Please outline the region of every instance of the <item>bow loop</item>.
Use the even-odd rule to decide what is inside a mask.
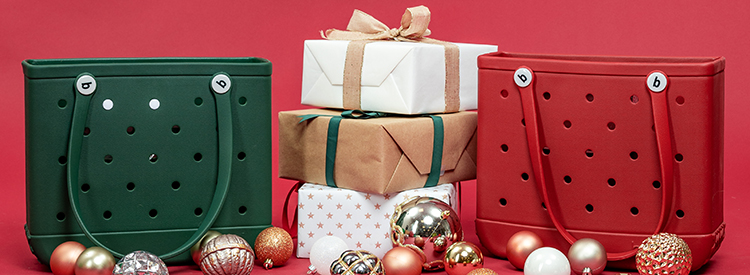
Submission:
[[[355,9],[350,20],[346,31],[334,29],[329,29],[324,32],[321,30],[321,36],[326,39],[333,40],[394,40],[401,41],[418,40],[430,34],[428,27],[430,20],[430,12],[428,8],[424,6],[420,6],[407,9],[402,17],[400,28],[390,28],[386,25],[372,16],[360,10]]]

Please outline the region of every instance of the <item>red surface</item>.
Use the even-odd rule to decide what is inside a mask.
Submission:
[[[0,161],[0,179],[3,189],[0,199],[0,229],[3,239],[0,243],[0,274],[50,274],[48,268],[38,264],[26,245],[23,227],[25,220],[24,166],[23,79],[20,61],[32,58],[199,56],[256,56],[270,59],[274,65],[273,83],[274,111],[301,109],[300,98],[303,39],[319,39],[318,31],[330,28],[344,29],[354,8],[362,9],[391,26],[395,26],[406,8],[425,3],[433,13],[431,28],[434,38],[452,41],[497,44],[502,51],[567,54],[610,55],[725,56],[727,60],[726,72],[725,141],[725,220],[727,224],[727,236],[721,249],[697,274],[741,273],[746,271],[750,257],[746,245],[750,240],[743,230],[750,225],[748,215],[750,187],[745,182],[750,175],[748,138],[750,117],[750,79],[745,75],[750,74],[750,39],[747,34],[750,23],[750,2],[738,0],[724,1],[677,1],[663,2],[642,0],[630,1],[490,1],[375,1],[356,3],[352,1],[209,1],[100,1],[50,2],[0,0],[0,94],[4,104],[0,111],[2,151]],[[472,181],[464,185],[463,221],[469,241],[477,242],[473,224],[475,189]],[[267,272],[258,269],[253,273],[288,274],[303,274],[308,260],[293,260],[287,266]],[[274,183],[274,209],[281,209],[284,194],[295,182],[277,179]],[[487,257],[487,266],[503,274],[522,274],[512,270],[509,262]],[[201,274],[193,267],[172,267],[172,274]],[[274,224],[281,225],[278,211],[274,216]]]

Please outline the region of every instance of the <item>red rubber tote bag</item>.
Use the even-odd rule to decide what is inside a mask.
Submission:
[[[499,52],[479,57],[479,90],[477,196],[477,232],[483,245],[497,256],[505,257],[508,238],[517,231],[528,230],[540,235],[545,246],[552,246],[566,253],[572,243],[581,238],[593,238],[602,243],[608,253],[609,267],[634,268],[633,254],[644,239],[658,232],[676,233],[687,242],[692,252],[694,271],[706,263],[717,250],[724,238],[723,200],[724,58],[611,57],[542,55]]]

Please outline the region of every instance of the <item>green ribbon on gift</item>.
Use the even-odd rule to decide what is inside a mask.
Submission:
[[[338,138],[339,127],[342,119],[369,119],[383,117],[393,117],[397,116],[406,117],[413,117],[428,116],[432,119],[434,132],[433,139],[433,147],[430,173],[424,187],[432,187],[437,185],[441,171],[444,137],[444,127],[442,118],[434,115],[407,116],[375,112],[367,112],[359,110],[348,110],[343,112],[340,116],[329,115],[311,114],[299,116],[301,119],[299,123],[319,117],[331,117],[328,127],[326,150],[326,184],[331,187],[337,187],[333,178]]]

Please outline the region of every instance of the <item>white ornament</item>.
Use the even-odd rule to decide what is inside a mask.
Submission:
[[[554,248],[548,247],[542,247],[532,252],[528,257],[524,265],[524,275],[571,275],[571,270],[569,262],[566,256],[560,251]]]
[[[311,263],[320,275],[330,275],[330,267],[333,262],[338,259],[345,250],[348,250],[348,247],[344,240],[338,237],[332,236],[324,236],[317,240],[313,245],[310,251],[310,259]]]

